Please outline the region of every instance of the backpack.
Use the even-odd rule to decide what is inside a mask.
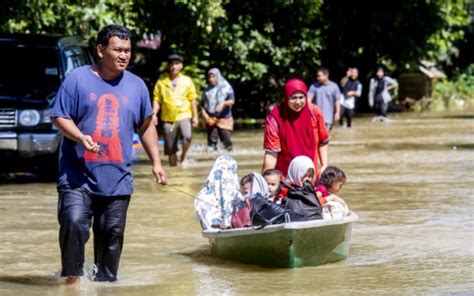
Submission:
[[[303,187],[297,187],[296,185],[283,182],[283,185],[288,188],[288,193],[285,206],[287,210],[293,213],[292,217],[292,221],[303,221],[323,219],[323,209],[318,199],[313,185],[309,182],[304,183]]]
[[[233,228],[238,228],[249,227],[252,225],[251,220],[251,214],[252,204],[250,200],[246,198],[243,202],[242,200],[240,204],[238,207],[234,207],[234,210],[231,217],[231,224]]]
[[[270,201],[258,193],[252,200],[252,204],[251,217],[252,226],[260,226],[262,228],[268,225],[278,224],[285,223],[287,219],[291,218],[289,215],[289,211],[281,206]]]

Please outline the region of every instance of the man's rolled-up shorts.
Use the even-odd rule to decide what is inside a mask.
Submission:
[[[192,128],[191,119],[185,119],[180,121],[174,122],[163,122],[164,134],[165,134],[164,139],[165,143],[164,148],[165,155],[176,154],[178,150],[178,142],[181,137],[183,144],[189,144],[192,139]]]

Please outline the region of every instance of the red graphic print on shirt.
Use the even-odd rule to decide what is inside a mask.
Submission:
[[[85,151],[84,158],[86,161],[99,162],[112,162],[123,163],[122,148],[121,142],[119,136],[119,113],[118,113],[120,106],[119,100],[112,94],[103,94],[98,100],[97,107],[98,105],[98,113],[96,119],[96,128],[92,136],[94,142],[98,143],[100,146],[100,150],[96,153],[88,151]]]

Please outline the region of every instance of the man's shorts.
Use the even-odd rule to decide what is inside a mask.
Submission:
[[[192,128],[191,119],[186,119],[176,122],[163,122],[163,126],[165,135],[164,137],[165,143],[164,147],[165,155],[175,154],[178,150],[178,141],[181,137],[183,144],[189,144],[192,139]]]

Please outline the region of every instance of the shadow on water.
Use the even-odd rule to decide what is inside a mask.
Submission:
[[[0,282],[10,283],[17,284],[25,285],[40,286],[56,286],[60,285],[64,283],[59,280],[58,277],[54,276],[41,276],[24,275],[20,276],[0,276]]]
[[[66,294],[67,295],[129,295],[129,292],[135,294],[137,291],[152,290],[156,288],[156,283],[147,282],[142,280],[126,279],[120,280],[116,282],[96,282],[83,277],[82,276],[78,286],[70,286],[65,283],[65,281],[55,276],[21,275],[23,276],[0,276],[0,284],[3,283],[23,286],[28,288],[26,289],[47,289],[50,291],[55,291],[55,294],[60,295]],[[145,294],[149,296],[154,294]],[[38,295],[42,295],[40,291]]]
[[[41,183],[50,183],[52,184],[56,182],[56,181],[49,177],[50,178],[43,178],[38,176],[38,175],[31,173],[22,172],[20,173],[4,173],[0,174],[0,185],[17,184]]]
[[[441,144],[429,143],[375,143],[373,144],[366,144],[364,145],[367,149],[377,151],[383,151],[381,150],[390,151],[398,151],[415,150],[420,151],[427,150],[431,151],[450,150],[474,150],[474,143],[452,143],[444,144],[446,143]]]
[[[474,114],[457,114],[455,115],[448,115],[443,117],[443,118],[450,119],[464,119],[473,120],[474,118]]]
[[[216,257],[211,254],[207,245],[202,245],[200,247],[172,253],[174,255],[182,256],[186,257],[190,259],[194,262],[200,264],[207,265],[211,267],[220,267],[233,269],[246,270],[250,270],[254,272],[260,272],[264,273],[277,272],[282,270],[286,270],[287,268],[266,267],[260,265],[240,263],[240,262],[224,259]]]

